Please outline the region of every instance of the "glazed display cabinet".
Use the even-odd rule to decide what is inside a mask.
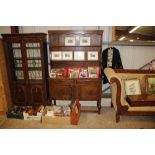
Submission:
[[[3,38],[3,42],[6,56],[8,74],[9,76],[9,81],[11,90],[12,100],[14,105],[22,106],[33,105],[46,104],[47,100],[47,93],[46,89],[47,85],[46,80],[48,76],[48,71],[47,73],[48,68],[47,63],[47,49],[46,34],[42,33],[30,33],[28,34],[2,34]]]

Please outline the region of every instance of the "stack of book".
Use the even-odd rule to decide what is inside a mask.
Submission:
[[[51,69],[50,76],[52,78],[99,78],[100,76],[100,67],[96,66],[91,67],[91,66],[87,68],[82,67],[78,68],[65,68]]]

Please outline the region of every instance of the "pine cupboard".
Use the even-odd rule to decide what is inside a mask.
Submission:
[[[102,43],[102,39],[103,31],[97,30],[79,31],[61,30],[59,31],[48,31],[49,39],[50,60],[50,64],[51,70],[54,70],[62,68],[68,69],[71,68],[80,68],[97,67],[101,67],[101,61]],[[65,78],[61,77],[62,78],[56,77],[51,73],[50,72],[51,75],[49,79],[48,78],[49,84],[49,96],[50,100],[54,100],[55,105],[56,104],[56,100],[65,100],[78,99],[82,101],[97,101],[97,110],[94,111],[100,114],[101,106],[101,97],[102,85],[102,81],[100,77],[94,78],[86,77],[88,78],[80,78],[70,77]]]
[[[13,105],[23,106],[32,105],[42,104],[46,104],[47,100],[47,93],[46,89],[47,85],[46,81],[48,74],[47,69],[48,71],[47,60],[47,47],[46,34],[42,33],[31,33],[25,34],[27,33],[23,34],[2,34],[4,47],[5,51],[6,61],[7,65],[7,69],[9,77],[9,82],[10,86]]]

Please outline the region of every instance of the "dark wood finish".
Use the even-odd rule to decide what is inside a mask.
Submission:
[[[115,73],[127,73],[131,74],[129,73],[136,74],[155,74],[155,70],[142,70],[128,69],[114,69]]]
[[[48,31],[49,37],[49,45],[50,53],[53,51],[74,51],[84,51],[85,53],[85,60],[83,61],[74,61],[76,60],[68,61],[55,61],[51,60],[50,62],[51,68],[59,68],[78,67],[99,66],[101,66],[101,62],[102,42],[102,37],[103,31],[96,30],[92,31],[83,31],[65,30],[62,30],[58,31]],[[102,82],[100,78],[96,79],[91,78],[83,79],[69,79],[67,78],[63,79],[59,79],[55,78],[56,79],[49,79],[49,87],[50,99],[52,100],[70,100],[74,98],[84,101],[97,101],[97,106],[98,108],[97,112],[100,113],[101,105],[101,98]],[[98,61],[88,61],[86,56],[87,56],[88,51],[98,51]],[[65,46],[65,37],[76,37],[75,46]],[[80,43],[79,39],[81,36],[84,37],[90,37],[90,45],[88,46],[81,46]],[[53,102],[56,103],[55,101]]]
[[[73,79],[49,79],[49,91],[51,100],[73,100],[71,99],[75,98],[75,82],[77,82]]]
[[[14,106],[15,105],[31,105],[46,104],[47,100],[46,82],[47,80],[48,75],[47,56],[47,49],[46,34],[42,33],[26,33],[24,34],[2,34],[3,38],[3,42],[5,50],[6,55],[7,67],[8,72],[11,91]],[[23,72],[23,77],[21,78],[18,77],[17,72]],[[21,62],[20,67],[18,66],[19,61]],[[36,67],[36,63],[38,65],[39,63],[39,67]],[[21,56],[19,56],[20,54],[21,52]],[[18,52],[19,49],[19,54]]]
[[[140,95],[128,95],[126,99],[131,106],[155,106],[155,96],[153,95],[147,94],[144,94]]]

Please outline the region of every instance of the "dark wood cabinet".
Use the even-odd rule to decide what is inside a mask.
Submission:
[[[67,30],[63,31],[59,30],[61,31],[48,31],[49,38],[50,60],[50,64],[51,70],[53,69],[66,68],[81,68],[96,67],[100,67],[101,65],[102,40],[103,31],[98,30],[78,31],[73,31]],[[78,99],[82,101],[97,101],[97,106],[98,108],[96,112],[100,113],[101,105],[101,99],[102,81],[100,77],[94,78],[72,78],[68,76],[68,77],[63,78],[65,77],[60,78],[54,77],[49,78],[49,94],[50,100],[54,100],[56,103],[56,100],[65,100]],[[76,52],[80,52],[79,51],[84,55],[79,59],[76,54]],[[69,57],[68,59],[64,58],[65,53],[70,52]],[[94,57],[90,57],[91,51],[92,52]],[[53,57],[54,52],[56,53],[55,57]]]
[[[2,34],[3,38],[3,42],[6,55],[6,59],[8,72],[11,91],[13,102],[14,105],[23,106],[27,105],[46,104],[47,100],[46,84],[46,80],[48,76],[48,71],[47,73],[48,68],[47,61],[47,47],[46,34],[42,33],[31,33],[27,34]]]

